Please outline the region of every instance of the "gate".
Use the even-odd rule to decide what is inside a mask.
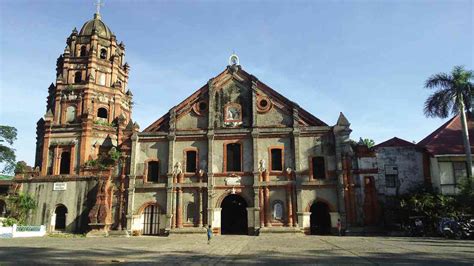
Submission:
[[[147,207],[146,207],[143,214],[143,235],[158,235],[159,233],[159,216],[160,212],[159,211],[159,207],[156,205],[151,205]]]

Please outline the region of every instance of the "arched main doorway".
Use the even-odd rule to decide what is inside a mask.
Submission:
[[[331,230],[331,221],[329,211],[329,207],[326,203],[319,201],[317,201],[311,205],[310,210],[311,213],[310,218],[311,233],[312,235],[319,234],[319,235],[330,234]]]
[[[58,205],[55,210],[55,226],[54,230],[57,231],[64,231],[66,228],[66,221],[67,209],[64,205],[60,204],[62,205]]]
[[[144,209],[143,216],[143,229],[142,234],[145,235],[158,235],[159,233],[159,220],[160,210],[158,205],[150,205]]]
[[[221,204],[221,234],[248,234],[247,211],[247,204],[245,200],[241,196],[234,194],[230,194],[224,198]]]

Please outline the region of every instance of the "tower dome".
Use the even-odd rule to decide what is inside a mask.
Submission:
[[[94,18],[86,22],[81,29],[79,33],[79,35],[92,35],[94,29],[97,33],[97,35],[103,38],[110,38],[113,34],[106,24],[101,20],[100,14],[96,13],[95,15],[94,13]]]

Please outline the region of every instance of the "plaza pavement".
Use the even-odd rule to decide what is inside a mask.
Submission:
[[[255,263],[277,265],[300,264],[369,264],[373,265],[414,264],[437,265],[474,265],[474,240],[449,240],[438,238],[367,237],[308,236],[284,234],[257,236],[215,236],[209,246],[205,235],[175,235],[168,237],[95,238],[61,238],[55,237],[33,238],[0,239],[0,265],[19,264],[78,264],[82,265],[97,264],[157,264],[164,265],[177,264],[204,265],[249,264]]]

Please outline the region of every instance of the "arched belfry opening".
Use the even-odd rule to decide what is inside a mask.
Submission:
[[[224,198],[221,204],[221,234],[237,234],[248,235],[247,204],[245,200],[242,196],[235,194],[230,194]]]
[[[66,152],[62,152],[61,156],[60,167],[60,173],[58,174],[69,174],[70,172],[71,156],[70,152],[64,151]]]
[[[311,205],[310,210],[311,213],[310,218],[310,231],[312,235],[325,235],[331,233],[331,226],[330,209],[328,204],[320,201],[317,201]]]

